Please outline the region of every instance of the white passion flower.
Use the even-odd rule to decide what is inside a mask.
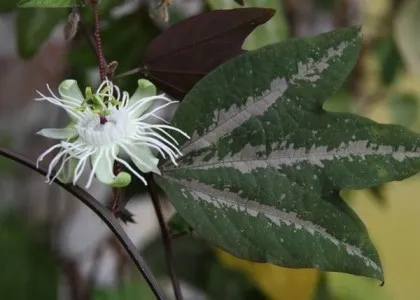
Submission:
[[[153,154],[151,149],[156,149],[164,158],[169,157],[174,165],[181,153],[177,147],[178,143],[166,130],[176,131],[189,138],[184,132],[172,126],[165,124],[151,124],[146,122],[148,118],[153,117],[165,122],[156,113],[167,106],[177,102],[169,99],[163,95],[156,95],[156,87],[147,80],[141,78],[138,82],[138,88],[131,98],[127,92],[120,92],[119,88],[111,82],[106,79],[94,94],[91,89],[87,88],[84,97],[75,80],[65,80],[59,86],[58,90],[60,97],[56,96],[47,85],[50,97],[38,92],[40,96],[36,101],[47,101],[65,109],[72,121],[68,127],[59,129],[52,128],[40,130],[38,134],[60,141],[41,154],[37,161],[37,165],[51,152],[58,150],[55,156],[50,162],[47,175],[47,182],[52,182],[57,176],[60,181],[77,183],[88,161],[91,163],[91,171],[85,188],[90,188],[94,176],[104,183],[117,187],[127,186],[132,176],[124,172],[114,175],[114,161],[126,167],[133,174],[146,184],[145,178],[126,161],[118,156],[120,150],[124,151],[131,159],[137,168],[145,173],[152,172],[160,174],[158,167],[158,159]],[[154,100],[163,100],[164,103],[148,111]],[[51,178],[52,171],[58,165],[55,175]]]

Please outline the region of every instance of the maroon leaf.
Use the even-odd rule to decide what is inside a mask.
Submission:
[[[242,45],[246,37],[258,26],[268,21],[275,13],[274,9],[254,8],[241,8],[228,10],[215,10],[197,15],[174,25],[153,40],[146,50],[140,65],[141,74],[152,81],[162,90],[180,101],[190,89],[203,77],[210,71],[231,58],[243,52]]]

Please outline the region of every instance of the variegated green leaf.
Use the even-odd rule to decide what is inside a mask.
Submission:
[[[360,29],[350,28],[335,31],[312,38],[293,39],[246,53],[224,64],[205,77],[191,90],[177,110],[173,123],[192,137],[190,141],[178,137],[184,144],[181,148],[184,154],[177,168],[164,162],[161,176],[157,180],[177,210],[193,228],[210,242],[237,256],[251,260],[298,268],[314,267],[322,270],[343,272],[383,279],[381,264],[377,253],[362,222],[338,195],[340,188],[362,188],[375,186],[393,180],[400,180],[420,171],[420,140],[417,134],[395,125],[382,125],[354,114],[326,112],[322,108],[323,102],[340,87],[355,63],[360,47]]]

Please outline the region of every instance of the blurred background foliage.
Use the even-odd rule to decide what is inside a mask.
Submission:
[[[418,175],[407,180],[361,191],[342,191],[345,197],[365,223],[379,251],[385,269],[385,285],[380,287],[378,282],[349,275],[321,273],[315,270],[293,270],[274,266],[243,261],[219,250],[190,235],[177,238],[174,242],[177,273],[184,285],[192,294],[188,299],[198,299],[347,300],[370,299],[400,300],[420,299],[420,287],[417,273],[420,268],[420,236],[417,231],[420,226],[420,203],[416,197],[420,192]],[[270,21],[256,29],[246,40],[243,47],[250,50],[291,37],[313,35],[336,28],[356,24],[363,24],[364,44],[357,66],[343,88],[324,105],[327,110],[352,112],[372,118],[379,122],[400,124],[420,132],[419,104],[420,90],[420,39],[417,33],[420,23],[420,0],[244,0],[246,7],[273,7],[278,11]],[[3,212],[0,224],[0,292],[2,299],[61,299],[59,291],[59,258],[52,245],[49,224],[29,223],[22,214]],[[101,0],[102,36],[106,60],[118,62],[117,74],[136,68],[149,42],[168,26],[184,19],[192,13],[186,7],[195,1],[174,1],[169,11],[169,25],[151,18],[147,1]],[[15,9],[15,0],[1,0],[0,5],[0,18],[6,14],[14,14],[17,49],[20,56],[29,61],[59,24],[66,20],[69,13],[67,9]],[[96,57],[85,36],[79,32],[69,44],[67,77],[76,78],[80,84],[95,84],[97,79]],[[119,279],[119,284],[108,287],[96,286],[81,299],[152,299],[149,289],[132,269],[130,275]],[[167,277],[161,240],[156,239],[141,250],[158,278]],[[201,3],[201,11],[240,7],[234,0],[208,0]],[[130,76],[120,79],[118,83],[123,89],[132,90],[137,78]],[[88,29],[93,25],[90,9],[83,9],[83,18]],[[13,166],[0,159],[0,173],[13,173]],[[2,146],[7,144],[6,138],[0,137]]]

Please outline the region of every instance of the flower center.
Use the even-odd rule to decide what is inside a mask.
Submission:
[[[80,137],[88,144],[92,146],[103,146],[115,144],[124,139],[129,138],[135,133],[135,127],[132,123],[127,110],[123,108],[118,109],[111,107],[109,116],[101,116],[90,111],[85,113],[79,120],[75,127]]]
[[[100,120],[100,124],[102,124],[102,125],[106,123],[107,123],[107,118],[103,115],[99,115]]]

